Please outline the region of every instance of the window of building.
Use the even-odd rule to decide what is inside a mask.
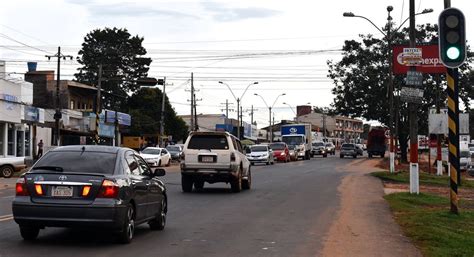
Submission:
[[[31,146],[31,139],[30,130],[29,126],[26,128],[25,135],[24,143],[25,147],[25,156],[30,156],[31,148],[30,150]]]
[[[16,156],[20,157],[24,156],[24,131],[17,130],[16,133],[17,144],[16,151]]]
[[[70,109],[74,109],[75,105],[75,101],[73,100],[71,100],[70,103]]]

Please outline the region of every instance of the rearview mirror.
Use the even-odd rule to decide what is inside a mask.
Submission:
[[[163,176],[167,175],[166,174],[166,173],[165,169],[161,168],[155,168],[153,169],[152,170],[152,177]]]

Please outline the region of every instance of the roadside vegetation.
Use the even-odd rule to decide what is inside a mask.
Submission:
[[[392,182],[396,183],[409,184],[409,172],[405,171],[398,172],[394,173],[390,173],[386,171],[381,171],[377,172],[374,172],[370,174],[381,179],[386,182]],[[434,174],[428,174],[420,171],[419,180],[420,185],[429,185],[434,186],[449,187],[449,177],[445,176],[438,176]],[[461,183],[461,187],[468,188],[474,188],[474,181],[462,179]]]
[[[449,256],[474,256],[474,208],[469,209],[465,207],[473,206],[462,200],[460,206],[466,206],[461,210],[459,215],[449,213],[449,199],[444,197],[434,195],[426,194],[413,195],[408,193],[397,193],[384,196],[389,203],[394,215],[395,219],[407,236],[411,238],[416,245],[422,252],[424,256],[434,257]]]

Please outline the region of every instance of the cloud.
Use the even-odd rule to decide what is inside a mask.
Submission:
[[[226,22],[242,20],[246,19],[259,18],[264,18],[274,16],[280,13],[280,11],[264,8],[253,7],[239,8],[235,8],[227,7],[222,4],[213,2],[202,2],[202,4],[207,11],[213,13],[213,18],[218,21]]]
[[[125,2],[120,3],[108,4],[99,4],[92,0],[66,0],[67,3],[80,5],[85,6],[91,15],[95,17],[105,17],[103,16],[112,17],[157,17],[155,18],[161,17],[182,18],[186,18],[199,19],[199,17],[195,15],[185,13],[171,10],[167,10],[155,8],[151,6],[141,4]]]

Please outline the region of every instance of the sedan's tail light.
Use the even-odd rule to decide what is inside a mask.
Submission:
[[[91,187],[90,185],[85,185],[87,186],[83,186],[81,196],[83,197],[87,197],[89,195]]]
[[[236,160],[236,158],[235,153],[231,153],[230,157],[230,161],[233,162],[237,161]]]
[[[102,184],[97,197],[100,198],[117,198],[119,190],[119,186],[114,181],[108,180],[104,180]]]
[[[23,178],[19,178],[16,183],[16,196],[28,196],[29,194],[29,193],[26,186],[26,182],[25,178],[21,177]]]
[[[35,188],[36,194],[42,196],[40,195],[44,195],[44,193],[42,185],[38,184],[35,184]]]

